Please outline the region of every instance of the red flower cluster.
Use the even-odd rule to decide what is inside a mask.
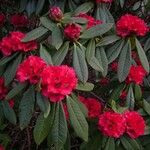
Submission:
[[[71,41],[74,41],[78,39],[79,39],[79,37],[81,33],[81,27],[77,24],[71,23],[73,24],[69,24],[65,27],[64,31],[64,35]]]
[[[110,79],[106,77],[101,79],[100,78],[100,83],[102,86],[106,86],[110,83]]]
[[[5,97],[8,91],[4,84],[4,78],[0,77],[0,100],[3,100]]]
[[[12,32],[7,36],[2,39],[0,43],[0,49],[3,54],[3,55],[8,56],[12,54],[13,52],[20,51],[26,52],[32,50],[37,49],[37,43],[34,41],[32,41],[24,43],[20,41],[25,37],[25,34],[21,32],[17,31],[19,32]]]
[[[49,17],[53,20],[57,22],[61,21],[63,17],[63,13],[59,7],[52,7],[51,9],[50,7],[49,13]]]
[[[1,13],[0,16],[0,27],[4,24],[5,20],[5,15]]]
[[[127,92],[126,91],[122,91],[122,93],[121,93],[119,98],[123,100],[126,99],[127,95]]]
[[[124,115],[126,120],[126,132],[132,139],[133,137],[133,139],[138,137],[144,134],[144,130],[146,125],[145,126],[145,122],[141,115],[139,113],[134,111],[132,111],[128,112],[130,111],[126,112]]]
[[[117,72],[118,64],[119,63],[115,61],[113,62],[112,62],[110,66],[112,71],[115,72]]]
[[[101,104],[97,99],[93,98],[85,98],[81,96],[79,96],[80,101],[87,107],[88,113],[88,117],[92,119],[94,118],[98,118],[102,111],[102,105]]]
[[[101,24],[102,24],[102,21],[101,20],[97,20],[91,16],[88,15],[84,13],[80,13],[77,17],[85,18],[87,21],[87,29],[88,29],[96,25]]]
[[[100,114],[98,125],[99,128],[102,133],[107,136],[112,137],[118,138],[125,133],[126,133],[132,138],[136,138],[144,134],[145,125],[145,121],[144,120],[140,115],[138,112],[132,111],[128,111],[123,114],[121,114],[114,112],[108,111],[101,115]]]
[[[99,130],[101,130],[104,135],[112,137],[118,138],[125,132],[126,126],[125,118],[120,114],[113,112],[107,111],[109,112],[106,112],[101,115],[100,115],[98,124]]]
[[[0,146],[0,150],[5,150],[5,149],[1,144]]]
[[[75,73],[75,72],[72,68],[65,65],[61,65],[63,66],[49,66],[44,69],[41,75],[42,80],[41,81],[42,91],[43,95],[49,98],[51,100],[49,101],[56,102],[62,100],[65,96],[70,94],[72,91],[72,90],[76,88],[77,83],[77,79]]]
[[[141,65],[137,66],[132,65],[130,69],[129,75],[128,76],[126,80],[126,81],[128,84],[132,82],[136,83],[137,84],[142,84],[145,76],[146,76],[147,73]]]
[[[26,15],[18,14],[16,14],[12,16],[10,21],[13,26],[16,27],[26,27],[28,25],[29,21]]]
[[[96,3],[112,3],[113,0],[96,0]]]
[[[40,81],[41,74],[43,70],[46,66],[46,64],[40,57],[36,56],[30,56],[22,62],[22,65],[21,63],[17,70],[16,77],[20,82],[23,82],[28,80],[31,84],[35,84]]]
[[[122,37],[132,36],[130,35],[134,34],[138,36],[144,36],[148,31],[149,30],[148,27],[144,21],[140,18],[136,16],[129,14],[125,14],[127,15],[122,16],[118,21],[116,25],[117,34]]]

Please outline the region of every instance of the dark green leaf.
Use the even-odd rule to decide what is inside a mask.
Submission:
[[[114,138],[109,137],[105,146],[105,149],[103,150],[115,150],[115,145]]]
[[[26,42],[34,40],[39,38],[48,32],[48,31],[49,30],[44,27],[41,26],[27,33],[26,35],[22,40],[22,42]]]
[[[32,85],[24,94],[22,99],[21,100],[19,107],[20,111],[19,115],[20,127],[22,129],[23,129],[28,126],[28,125],[30,122],[30,120],[32,116],[32,114],[34,110],[35,96],[34,88]]]
[[[126,100],[126,107],[127,107],[132,110],[134,109],[135,101],[133,91],[132,84],[129,88]]]
[[[103,34],[107,32],[112,28],[113,24],[111,23],[102,23],[104,24],[99,24],[89,29],[84,31],[83,33],[80,37],[80,38],[87,39],[92,38],[103,35]]]
[[[135,150],[127,139],[123,136],[124,137],[120,137],[122,138],[120,139],[122,144],[126,150]]]
[[[79,82],[76,88],[77,90],[84,91],[92,91],[94,87],[94,84],[88,82],[84,83]]]
[[[145,111],[146,111],[149,116],[150,114],[150,104],[145,100],[143,100],[143,107]]]
[[[45,1],[46,0],[38,0],[36,8],[36,15],[40,14],[41,10],[42,11]]]
[[[71,97],[68,97],[67,100],[67,105],[69,113],[71,125],[72,125],[77,135],[78,136],[84,140],[85,141],[89,140],[88,139],[88,124],[85,118],[78,105]]]
[[[135,84],[134,93],[135,91],[135,99],[137,100],[141,100],[142,96],[142,94],[141,87],[139,85]]]

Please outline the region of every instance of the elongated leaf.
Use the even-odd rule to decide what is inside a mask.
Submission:
[[[50,131],[51,127],[51,122],[53,122],[53,119],[51,114],[50,113],[46,119],[43,114],[44,113],[41,113],[36,122],[36,124],[33,131],[34,139],[37,145],[40,145],[48,135]]]
[[[150,114],[150,104],[145,100],[143,100],[143,107],[145,111],[146,111],[149,116]]]
[[[67,105],[69,113],[71,124],[73,127],[78,137],[79,136],[81,138],[85,141],[89,140],[88,139],[88,125],[86,120],[77,103],[70,97],[68,97],[67,100]]]
[[[119,57],[118,68],[118,78],[120,82],[124,81],[128,75],[130,70],[131,62],[131,46],[129,42],[126,42],[126,43],[122,49],[121,53]]]
[[[121,136],[121,142],[125,149],[128,150],[134,150],[134,149],[128,140],[123,136],[122,138]]]
[[[92,58],[95,56],[95,46],[96,48],[95,44],[95,40],[93,39],[91,39],[88,44],[87,46],[86,53],[86,58],[89,63],[91,59]]]
[[[67,137],[67,124],[66,120],[65,115],[62,104],[58,103],[57,103],[55,115],[54,121],[51,132],[52,136],[52,140],[54,144],[56,149],[59,150],[61,150],[66,141]]]
[[[10,99],[11,99],[21,92],[27,85],[27,83],[21,83],[17,85],[10,91],[9,92],[6,96],[5,99],[9,100]]]
[[[53,65],[51,55],[50,54],[45,47],[41,44],[40,47],[40,57],[45,60],[46,63],[49,64]]]
[[[121,41],[118,41],[108,49],[107,50],[107,58],[109,63],[113,62],[119,55],[120,52],[124,44],[124,40],[119,40]]]
[[[87,64],[85,58],[85,52],[82,50],[77,46],[77,48],[75,45],[73,52],[73,65],[79,79],[80,80],[85,83],[88,79],[88,69]]]
[[[59,49],[61,46],[63,42],[63,35],[61,30],[60,27],[55,26],[57,27],[53,28],[52,35],[52,45],[57,49]]]
[[[56,26],[49,18],[45,17],[41,17],[40,19],[41,23],[43,26],[51,31],[53,31],[53,30],[55,27]]]
[[[107,142],[105,146],[105,149],[103,150],[115,150],[115,143],[113,138],[108,138]]]
[[[102,63],[101,65],[99,61],[96,57],[92,57],[90,61],[91,62],[88,62],[91,67],[97,71],[102,72],[104,71],[102,67]]]
[[[79,17],[72,17],[71,19],[70,17],[70,22],[74,22],[80,24],[86,24],[87,23],[87,19]]]
[[[97,59],[101,65],[103,69],[102,75],[105,76],[107,75],[108,69],[108,62],[106,54],[104,48],[100,47],[102,48],[97,48],[96,51],[96,57]]]
[[[46,0],[38,0],[36,8],[36,15],[40,14],[41,10],[42,11],[45,1]]]
[[[86,13],[94,7],[94,4],[91,2],[87,2],[81,5],[75,10],[74,14],[77,15],[81,13]]]
[[[126,107],[127,107],[132,110],[134,109],[135,102],[134,97],[133,90],[132,86],[130,86],[128,92],[126,100]]]
[[[135,39],[137,50],[140,60],[142,64],[142,65],[147,72],[149,72],[149,63],[146,56],[144,51],[140,43],[137,39]]]
[[[99,24],[89,29],[84,31],[83,33],[80,37],[80,38],[87,39],[92,38],[103,35],[103,34],[107,32],[112,28],[113,24],[111,23],[102,23],[104,24]]]
[[[5,84],[6,86],[11,83],[14,78],[15,77],[18,66],[20,63],[22,59],[22,54],[21,54],[16,58],[15,59],[11,64],[10,63],[6,70],[4,74],[5,82]]]
[[[60,65],[62,63],[66,56],[68,52],[69,46],[69,42],[67,42],[69,41],[65,42],[59,50],[55,52],[54,56],[52,58],[54,65]]]
[[[141,86],[140,88],[140,86],[136,84],[134,88],[135,96],[136,101],[137,100],[141,100],[142,96]]]
[[[28,125],[30,122],[30,120],[32,116],[32,114],[34,110],[35,96],[34,88],[32,85],[24,94],[22,99],[21,100],[19,107],[20,111],[19,116],[20,128],[23,129],[28,126]]]
[[[2,66],[9,62],[15,57],[19,54],[18,53],[14,53],[14,54],[8,57],[4,57],[0,59],[0,66]]]
[[[40,108],[40,109],[43,113],[45,118],[47,118],[50,112],[51,106],[50,108],[50,103],[48,99],[41,95],[41,93],[37,92],[36,97],[37,103]]]
[[[4,116],[5,116],[8,121],[15,125],[17,120],[16,117],[16,115],[14,111],[9,105],[8,101],[3,101],[2,103]]]
[[[26,42],[40,38],[42,36],[48,32],[48,31],[49,30],[44,27],[41,26],[27,33],[26,35],[22,40],[22,42]]]
[[[115,35],[109,35],[111,36],[107,36],[103,38],[102,38],[100,42],[95,45],[97,46],[104,46],[115,42],[119,40],[121,38]]]
[[[76,88],[77,90],[86,91],[92,91],[94,87],[94,84],[87,82],[85,83],[78,83],[78,84]]]

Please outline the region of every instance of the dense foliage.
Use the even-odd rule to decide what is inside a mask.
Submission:
[[[150,0],[44,0],[0,0],[0,85],[0,150],[25,150],[29,149],[50,150],[118,150],[148,150],[150,145],[150,77],[149,73],[150,55],[149,51],[150,49]]]

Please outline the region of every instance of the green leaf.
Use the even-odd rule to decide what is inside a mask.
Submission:
[[[53,120],[51,119],[53,119],[51,114],[50,113],[46,119],[43,115],[43,113],[41,113],[37,119],[36,124],[34,128],[33,133],[34,139],[37,145],[40,145],[48,135],[50,131],[51,127],[51,125],[50,125]]]
[[[52,45],[58,50],[61,46],[63,42],[63,35],[61,30],[60,27],[55,26],[55,28],[53,28],[52,35]]]
[[[88,44],[87,46],[86,53],[86,58],[89,63],[90,61],[95,55],[95,47],[96,49],[95,40],[93,39],[91,39]]]
[[[9,92],[6,96],[5,99],[9,100],[10,99],[11,99],[21,92],[22,90],[26,88],[27,84],[28,83],[20,83],[17,85],[11,90]]]
[[[88,82],[84,83],[79,82],[76,88],[77,90],[84,91],[92,91],[94,87],[94,84]]]
[[[15,125],[17,120],[16,117],[16,115],[14,111],[9,105],[8,101],[2,101],[2,103],[3,111],[4,115],[8,121]]]
[[[132,110],[134,109],[135,101],[133,91],[132,85],[130,85],[127,96],[126,101],[126,107],[127,107]]]
[[[92,38],[103,35],[105,33],[109,31],[113,26],[113,24],[111,23],[102,23],[104,24],[99,24],[89,29],[84,31],[83,33],[80,37],[80,38],[87,39]]]
[[[39,38],[48,32],[48,31],[49,30],[44,27],[41,26],[27,33],[26,35],[22,40],[22,42],[26,42],[34,40]]]
[[[122,136],[120,140],[122,144],[126,150],[135,150],[127,139],[123,136]]]
[[[54,121],[51,132],[52,136],[52,140],[55,146],[56,150],[61,150],[65,143],[67,138],[67,124],[64,111],[63,108],[62,103],[57,103],[56,105],[56,109]]]
[[[114,138],[109,137],[105,146],[104,150],[115,150],[115,143]]]
[[[49,18],[45,17],[41,17],[40,20],[41,24],[46,28],[51,31],[53,31],[53,30],[55,27],[56,26]]]
[[[16,58],[15,58],[11,64],[9,64],[4,74],[5,82],[5,86],[6,86],[11,83],[14,78],[15,77],[18,66],[21,62],[22,58],[22,54],[21,54]]]
[[[113,62],[119,55],[120,51],[121,51],[124,44],[124,40],[120,40],[118,41],[113,45],[111,47],[107,49],[107,58],[109,63]]]
[[[102,72],[104,71],[101,64],[100,65],[99,61],[96,57],[91,57],[93,58],[89,61],[91,62],[88,62],[91,67],[97,71]]]
[[[135,94],[135,99],[137,100],[141,100],[142,96],[142,94],[141,87],[139,85],[135,84],[134,90]]]
[[[73,65],[79,79],[81,81],[85,83],[88,79],[88,69],[87,64],[85,58],[85,52],[77,46],[74,46],[73,55]]]
[[[48,64],[49,64],[53,65],[51,56],[49,52],[47,51],[46,47],[41,44],[40,45],[40,57]]]
[[[69,48],[69,42],[68,41],[64,43],[58,51],[56,51],[52,58],[54,65],[60,65],[62,63],[66,56],[68,52]]]
[[[8,57],[4,57],[0,59],[0,66],[2,66],[9,62],[18,55],[18,53],[14,53],[14,54]]]
[[[30,122],[30,120],[32,116],[32,114],[34,110],[35,96],[34,88],[32,85],[24,94],[22,99],[21,99],[19,107],[20,111],[19,115],[20,127],[22,131],[25,127],[27,127]]]
[[[120,82],[123,82],[127,77],[129,73],[131,64],[131,46],[129,42],[128,40],[122,49],[121,53],[119,57],[118,68],[118,78]]]
[[[107,36],[101,39],[99,43],[96,44],[97,48],[99,46],[103,46],[108,45],[117,41],[121,38],[115,35],[109,35],[111,36]]]
[[[70,22],[81,24],[86,24],[87,23],[87,19],[79,17],[72,17],[71,19],[70,17]]]
[[[88,141],[88,124],[85,118],[78,105],[71,97],[68,97],[67,100],[67,105],[69,113],[71,125],[72,125],[77,135],[78,136],[84,140],[84,141]]]
[[[38,0],[36,8],[36,15],[40,14],[41,10],[42,11],[45,1],[46,0]]]
[[[136,38],[135,40],[137,49],[138,55],[142,64],[142,65],[147,72],[149,72],[149,63],[146,56],[144,51],[140,43]]]
[[[148,113],[146,114],[150,115],[150,104],[145,100],[143,100],[143,109]]]
[[[104,76],[108,75],[107,74],[108,70],[108,61],[105,51],[103,47],[99,48],[97,48],[96,51],[96,57],[99,62],[99,65],[100,63],[103,69],[102,74]]]
[[[74,12],[75,16],[80,14],[81,13],[86,13],[94,7],[94,4],[91,2],[87,2],[83,4],[78,7]]]
[[[50,112],[51,106],[50,108],[50,103],[48,99],[41,95],[41,93],[37,92],[36,97],[37,103],[40,109],[44,114],[44,117],[47,118]]]

